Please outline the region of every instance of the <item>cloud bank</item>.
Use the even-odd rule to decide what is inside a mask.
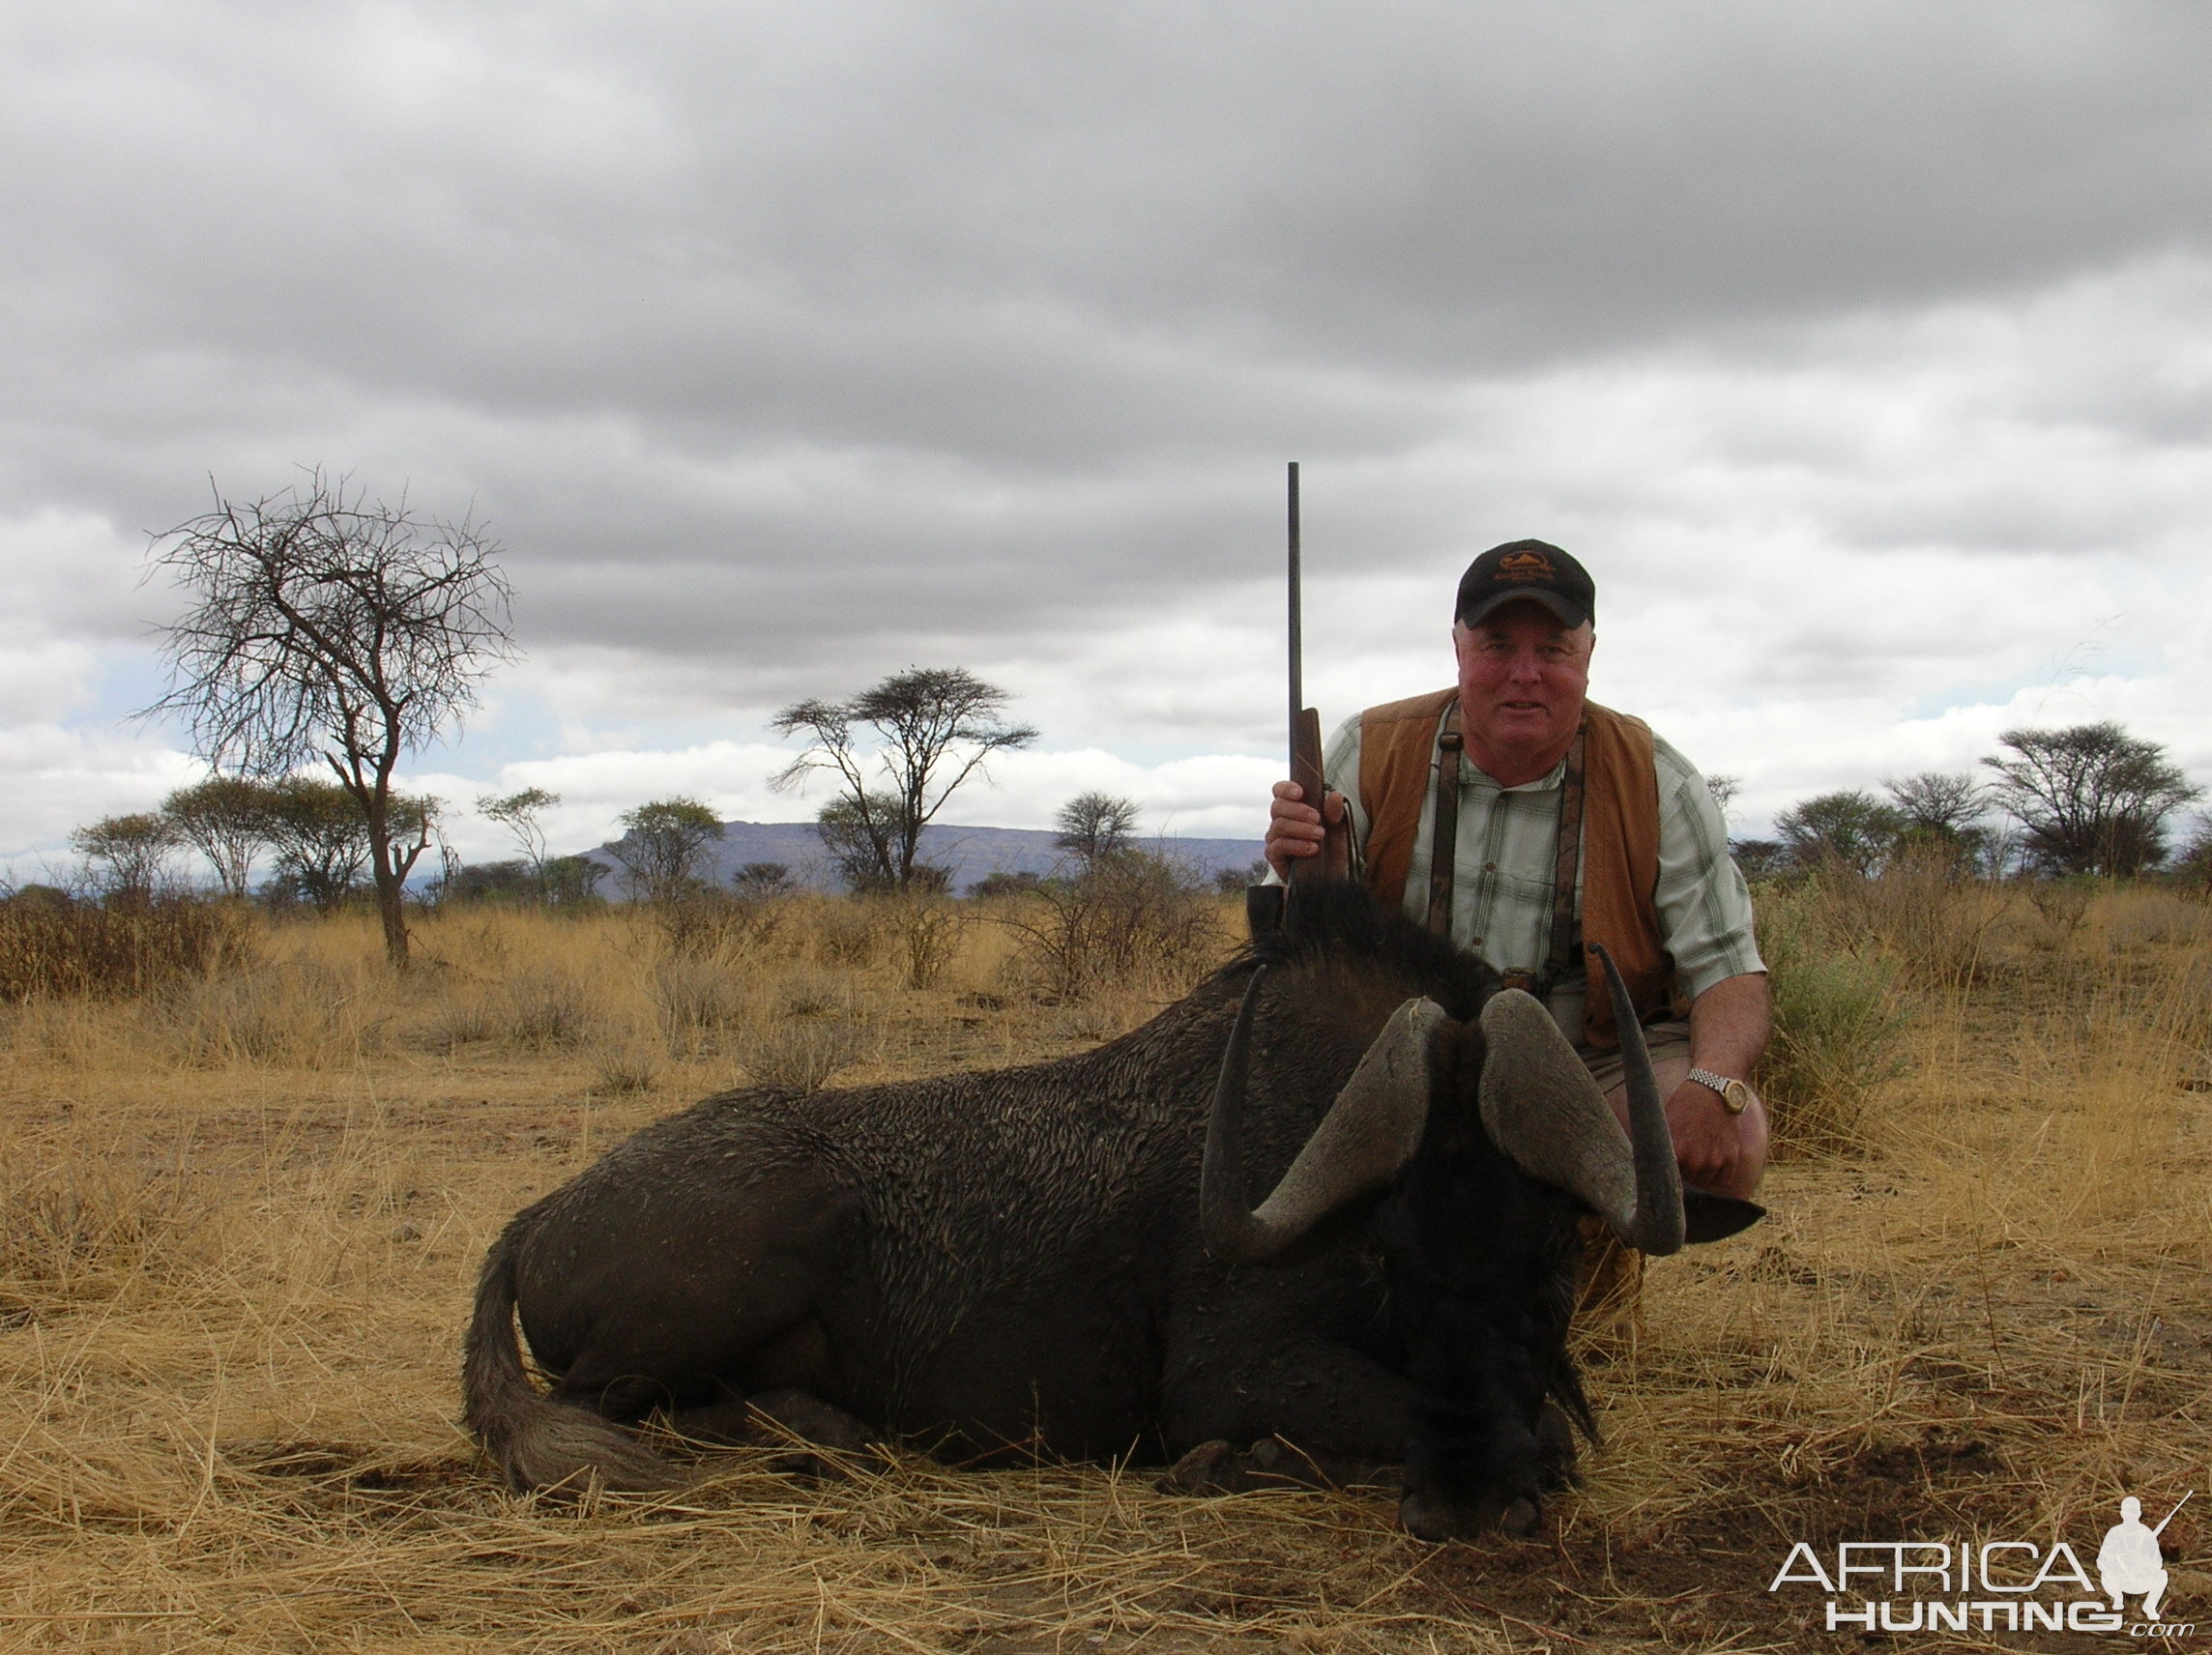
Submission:
[[[1281,461],[1306,467],[1311,692],[1329,717],[1441,681],[1446,595],[1474,551],[1529,533],[1575,549],[1601,582],[1596,694],[1644,714],[1708,769],[1743,776],[1742,827],[1815,789],[1970,763],[2012,724],[2120,716],[2207,779],[2204,526],[2212,501],[2211,111],[2199,88],[2212,16],[2192,5],[1610,4],[812,7],[278,6],[190,0],[13,14],[0,48],[0,545],[12,595],[0,645],[0,856],[36,858],[91,815],[148,804],[192,770],[171,733],[120,718],[160,691],[147,638],[174,598],[137,581],[148,533],[321,463],[441,513],[475,508],[506,543],[525,660],[414,780],[457,799],[532,781],[565,793],[562,832],[584,843],[642,798],[690,790],[737,816],[803,814],[764,781],[784,758],[765,723],[789,699],[848,693],[906,664],[963,665],[1011,689],[1048,738],[955,814],[1035,827],[1072,791],[1105,785],[1191,832],[1254,832],[1277,738]],[[463,852],[497,854],[497,831],[458,814]]]

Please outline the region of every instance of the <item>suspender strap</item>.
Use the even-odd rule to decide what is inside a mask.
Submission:
[[[1433,934],[1450,939],[1452,889],[1456,868],[1456,841],[1463,740],[1459,724],[1459,708],[1456,696],[1444,712],[1438,740],[1439,752],[1431,851],[1430,886],[1427,923]]]
[[[1567,755],[1561,788],[1553,887],[1549,952],[1541,981],[1556,984],[1573,967],[1579,927],[1575,894],[1584,833],[1586,760],[1584,735],[1579,729]],[[1438,740],[1439,754],[1431,849],[1431,864],[1427,925],[1434,934],[1449,939],[1450,931],[1463,740],[1456,699],[1446,710]],[[1534,973],[1508,973],[1508,985],[1535,989]]]
[[[1551,944],[1545,970],[1545,981],[1557,984],[1572,969],[1579,930],[1575,889],[1583,840],[1585,812],[1585,733],[1579,728],[1566,758],[1561,793],[1552,901]]]

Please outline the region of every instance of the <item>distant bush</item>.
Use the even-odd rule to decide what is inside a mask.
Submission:
[[[1042,882],[1042,876],[1033,871],[1001,871],[993,872],[975,882],[969,888],[969,896],[989,899],[1017,895],[1036,889]]]
[[[759,900],[797,894],[800,887],[787,864],[774,861],[752,861],[743,865],[733,874],[730,881],[732,894],[742,900]]]
[[[669,951],[682,956],[713,961],[726,966],[768,945],[782,931],[795,904],[793,898],[740,898],[711,887],[702,887],[645,911]]]
[[[1990,936],[2014,902],[2002,886],[1972,878],[1952,841],[1902,839],[1887,867],[1872,880],[1827,873],[1812,880],[1807,899],[1821,915],[1826,934],[1862,949],[1870,945],[1884,953],[1913,989],[1964,993],[1984,970]]]
[[[1265,857],[1257,858],[1246,867],[1217,869],[1213,876],[1213,886],[1218,894],[1239,896],[1248,886],[1264,883],[1270,871]]]
[[[1214,961],[1219,940],[1217,907],[1206,886],[1185,867],[1164,857],[1125,850],[1099,861],[1069,880],[1044,883],[1006,921],[1021,940],[1015,960],[1047,997],[1075,1000],[1106,985],[1147,976],[1179,993]]]
[[[14,1002],[41,996],[131,995],[245,964],[254,951],[250,921],[230,906],[179,897],[105,905],[74,900],[45,887],[32,887],[0,900],[0,1001]]]

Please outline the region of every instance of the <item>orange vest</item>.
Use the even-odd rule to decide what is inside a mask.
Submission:
[[[1665,947],[1655,904],[1659,832],[1657,780],[1651,731],[1642,720],[1585,702],[1585,810],[1581,931],[1590,989],[1586,1001],[1585,1040],[1593,1047],[1616,1046],[1611,999],[1604,991],[1602,967],[1586,952],[1588,943],[1602,943],[1615,956],[1642,1021],[1688,1014],[1676,992],[1674,962]],[[1370,709],[1362,714],[1358,792],[1369,824],[1364,849],[1366,882],[1382,901],[1403,910],[1414,838],[1425,812],[1433,811],[1435,748],[1441,718],[1458,691],[1446,689]]]

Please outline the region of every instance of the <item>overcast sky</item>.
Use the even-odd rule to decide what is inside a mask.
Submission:
[[[557,845],[597,843],[624,807],[681,791],[755,821],[808,817],[821,798],[770,793],[779,705],[852,692],[904,665],[963,665],[1008,689],[1045,738],[949,811],[955,820],[1035,827],[1083,787],[1134,796],[1153,830],[1257,834],[1279,743],[1282,463],[1304,465],[1311,695],[1327,720],[1447,681],[1450,590],[1474,552],[1527,535],[1565,544],[1598,579],[1597,698],[1644,715],[1705,769],[1740,775],[1739,832],[1811,792],[1972,763],[2010,726],[2118,717],[2212,781],[2212,7],[2112,0],[1305,3],[393,3],[81,2],[0,11],[0,866],[31,878],[79,822],[150,805],[197,770],[178,732],[125,718],[162,689],[152,632],[177,600],[144,572],[148,534],[321,464],[432,513],[476,512],[504,545],[523,659],[496,676],[460,740],[422,756],[410,781],[449,797],[464,854],[502,854],[468,800],[532,783],[564,794]]]

